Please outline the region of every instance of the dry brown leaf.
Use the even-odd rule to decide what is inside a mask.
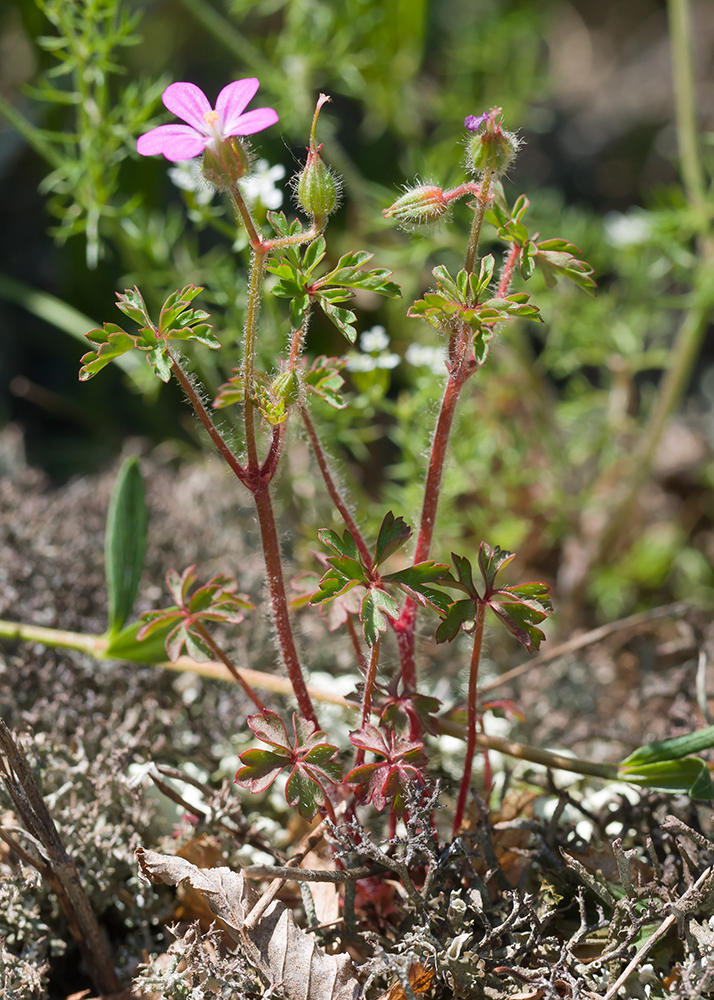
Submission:
[[[430,989],[434,976],[434,970],[425,968],[424,966],[417,962],[410,967],[408,974],[408,980],[413,992],[417,995],[425,993]],[[406,995],[401,983],[397,982],[391,986],[389,990],[378,998],[378,1000],[406,1000]]]
[[[258,895],[239,873],[225,867],[201,869],[184,859],[139,848],[136,852],[142,874],[154,883],[178,886],[185,882],[204,896],[214,914],[222,920],[253,966],[261,972],[273,987],[279,988],[287,1000],[356,1000],[360,990],[349,959],[346,955],[327,956],[315,943],[312,937],[297,927],[291,911],[277,899],[268,906],[255,927],[245,925],[246,917],[258,900]]]
[[[316,882],[309,885],[313,900],[318,923],[326,925],[337,921],[340,917],[340,893],[337,884],[328,882]],[[302,861],[302,867],[314,870],[334,870],[335,865],[332,858],[326,859],[319,850],[315,849],[307,854]]]

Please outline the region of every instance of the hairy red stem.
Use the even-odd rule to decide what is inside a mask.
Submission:
[[[203,625],[198,622],[194,622],[193,627],[200,635],[205,644],[208,648],[217,658],[221,660],[242,688],[246,694],[253,702],[261,713],[266,711],[266,707],[259,697],[244,679],[241,674],[219,644],[215,642],[213,638]]]
[[[321,473],[331,499],[339,512],[347,528],[352,535],[366,568],[370,570],[372,566],[372,557],[359,529],[338,489],[330,471],[327,460],[316,430],[306,407],[302,404],[301,412],[306,429]]]
[[[478,676],[486,606],[480,600],[477,605],[476,623],[470,669],[468,695],[468,712],[466,754],[463,774],[454,819],[452,837],[456,836],[464,817],[470,786],[473,759],[476,747],[477,723],[478,719],[477,710]]]
[[[280,648],[287,672],[292,685],[301,715],[317,725],[318,721],[302,672],[292,630],[284,581],[280,548],[268,484],[259,479],[253,486],[253,490],[258,516],[274,621]]]
[[[169,352],[172,365],[172,372],[182,387],[191,405],[219,452],[236,476],[244,485],[249,486],[249,481],[246,471],[231,450],[216,427],[210,415],[204,406],[198,394],[178,362]]]

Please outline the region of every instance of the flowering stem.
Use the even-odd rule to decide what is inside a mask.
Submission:
[[[364,540],[336,485],[328,466],[326,457],[317,433],[306,406],[301,404],[300,410],[315,456],[329,494],[354,540],[366,568],[370,570],[372,566],[372,557]]]
[[[245,201],[238,185],[236,185],[233,190],[228,193],[237,216],[242,220],[248,234],[250,244],[254,251],[264,248],[264,244],[261,236],[256,227],[249,209]]]
[[[253,702],[261,713],[266,711],[266,706],[249,685],[224,651],[215,641],[210,634],[200,622],[194,622],[192,628],[200,635],[202,640],[211,653],[223,663],[243,689],[245,693]]]
[[[244,414],[246,445],[248,456],[248,474],[255,479],[260,475],[255,428],[253,395],[254,387],[254,360],[258,313],[263,282],[266,251],[261,245],[260,249],[255,249],[252,262],[248,289],[246,318],[244,333],[243,379],[244,387]]]
[[[487,204],[490,200],[489,191],[494,174],[491,170],[486,172],[481,184],[473,219],[465,260],[465,269],[470,273],[474,271],[478,258],[478,247],[480,239],[480,234]]]
[[[470,668],[468,695],[468,712],[466,754],[463,774],[454,819],[452,837],[456,836],[463,819],[469,792],[473,759],[476,747],[478,672],[482,644],[485,613],[485,604],[478,600],[477,605],[473,647]]]
[[[221,455],[240,481],[248,487],[249,483],[246,471],[231,450],[216,427],[209,413],[206,409],[196,391],[179,363],[169,351],[173,374],[182,387],[194,411],[200,420]]]

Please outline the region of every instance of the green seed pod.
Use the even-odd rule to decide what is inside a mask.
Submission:
[[[431,185],[421,185],[412,189],[408,190],[387,209],[383,211],[384,218],[394,218],[397,224],[405,228],[414,228],[431,224],[440,220],[448,213],[449,204],[441,188]]]
[[[488,173],[496,177],[501,177],[506,173],[513,161],[521,144],[521,140],[513,133],[503,130],[498,119],[501,114],[501,108],[493,108],[489,113],[478,117],[468,116],[465,121],[466,128],[472,133],[467,139],[466,169],[478,176],[483,176]],[[485,129],[481,132],[481,127],[485,122]]]
[[[307,214],[319,217],[327,217],[339,206],[340,191],[339,181],[324,161],[321,153],[322,145],[313,148],[311,143],[306,164],[297,180],[296,189],[297,199],[300,206]]]
[[[327,96],[320,93],[313,119],[309,143],[307,160],[304,169],[293,180],[297,202],[306,213],[322,223],[336,210],[340,203],[341,184],[339,179],[324,161],[322,155],[322,144],[318,145],[316,139],[316,128],[321,107],[331,99]]]
[[[244,145],[238,137],[233,136],[223,140],[215,149],[208,145],[204,154],[202,169],[204,177],[219,190],[230,190],[235,188],[237,182],[250,171],[250,158]]]
[[[270,388],[270,394],[274,399],[282,401],[286,407],[297,402],[300,395],[300,381],[295,369],[282,372],[272,381]]]

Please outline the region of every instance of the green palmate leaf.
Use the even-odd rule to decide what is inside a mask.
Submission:
[[[240,758],[243,765],[236,774],[235,781],[243,787],[249,787],[254,794],[258,794],[264,791],[270,786],[280,773],[290,762],[290,754],[283,754],[258,748],[253,748],[241,754]]]
[[[714,725],[685,735],[651,743],[641,746],[621,762],[621,767],[631,767],[676,759],[714,747]]]
[[[245,402],[244,401],[245,397],[244,384],[242,372],[238,369],[234,369],[234,373],[232,377],[220,387],[217,395],[213,402],[213,408],[218,409]]]
[[[494,586],[496,576],[502,568],[512,561],[515,557],[515,553],[503,550],[498,546],[492,548],[484,542],[482,542],[479,549],[478,559],[481,572],[488,592],[492,590]]]
[[[191,302],[203,289],[198,286],[189,285],[184,287],[181,291],[177,290],[169,294],[162,307],[159,319],[159,330],[162,334],[177,325],[183,326],[190,322],[189,318],[179,322],[189,308]],[[207,313],[199,311],[197,318],[204,319],[208,317]],[[191,314],[195,313],[191,310]]]
[[[325,255],[326,251],[326,241],[322,235],[308,245],[303,258],[303,268],[310,275],[315,267],[321,262]]]
[[[278,237],[284,237],[297,234],[302,231],[302,225],[298,219],[289,221],[283,212],[278,213],[270,210],[267,214],[267,219],[269,223]]]
[[[629,767],[621,766],[617,776],[623,780],[642,786],[669,792],[686,792],[691,798],[709,800],[714,799],[714,786],[706,762],[696,757],[685,757],[680,759],[659,761],[660,762]]]
[[[355,326],[357,319],[355,313],[350,310],[340,308],[331,304],[324,295],[319,294],[314,297],[325,314],[350,343],[354,344],[356,340],[356,333]]]
[[[113,635],[121,630],[133,609],[143,569],[146,550],[148,516],[144,485],[137,459],[131,456],[123,463],[116,480],[110,501],[105,534],[105,571],[108,599],[108,634]]]
[[[548,617],[547,613],[538,607],[523,603],[500,603],[491,599],[488,604],[491,609],[522,644],[531,652],[537,651],[546,637],[542,630],[536,627]]]
[[[476,611],[474,599],[467,599],[458,601],[450,605],[443,620],[438,627],[436,633],[436,643],[450,642],[454,639],[462,628],[467,632],[471,632],[475,624],[475,617]]]
[[[347,404],[340,391],[344,381],[340,373],[346,363],[346,359],[330,358],[322,356],[315,359],[311,368],[304,374],[304,383],[309,390],[322,398],[331,406],[338,409],[344,408]]]
[[[369,646],[374,646],[378,640],[380,634],[387,631],[389,619],[395,620],[399,618],[400,610],[396,600],[382,590],[372,587],[367,592],[362,602],[360,610],[360,619],[362,623],[365,640]]]
[[[330,529],[319,529],[318,536],[321,542],[332,549],[337,553],[353,559],[358,559],[359,554],[355,540],[349,530],[345,530],[341,538],[337,532]]]
[[[596,285],[592,277],[593,269],[588,263],[579,259],[579,249],[566,241],[554,239],[537,243],[537,252],[535,256],[535,261],[542,271],[547,284],[551,286],[555,285],[557,276],[566,277],[584,290],[592,293]]]
[[[127,289],[122,293],[117,293],[117,307],[126,315],[132,319],[141,327],[151,327],[151,321],[142,296],[137,287],[131,289]]]
[[[121,327],[111,323],[105,323],[102,330],[95,329],[86,334],[88,340],[96,346],[98,350],[90,351],[81,358],[81,368],[79,374],[79,379],[84,382],[94,376],[109,363],[138,346],[138,337],[127,334]]]
[[[135,622],[110,636],[105,652],[106,658],[141,663],[162,663],[167,661],[167,654],[165,645],[166,639],[171,629],[171,623],[158,626],[148,637],[138,640],[138,632],[145,629],[144,622]]]
[[[452,601],[450,597],[441,591],[433,589],[426,584],[441,581],[448,570],[448,565],[429,561],[425,561],[402,570],[382,577],[383,582],[395,583],[408,595],[424,606],[430,605],[445,614]]]
[[[412,529],[406,524],[401,516],[395,518],[393,512],[389,511],[385,516],[380,527],[374,553],[374,563],[375,567],[385,560],[402,546],[412,536]]]
[[[495,266],[495,259],[492,254],[488,254],[481,260],[480,271],[476,287],[477,300],[488,287],[492,279]]]

